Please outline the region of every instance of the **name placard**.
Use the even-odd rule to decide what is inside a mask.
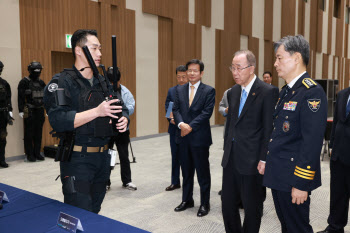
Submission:
[[[58,218],[57,225],[61,228],[62,228],[70,232],[75,233],[76,233],[77,230],[82,231],[84,231],[81,223],[79,219],[65,213],[61,212],[60,213]]]

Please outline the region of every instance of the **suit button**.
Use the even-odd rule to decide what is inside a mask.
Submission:
[[[291,158],[292,163],[294,160],[294,158]]]
[[[267,154],[269,154],[269,151],[267,151]]]
[[[276,116],[276,120],[278,117],[279,116]]]
[[[288,119],[288,116],[286,116],[285,119]]]
[[[274,141],[272,140],[274,139],[270,139],[270,142]]]
[[[274,126],[274,132],[276,128]]]

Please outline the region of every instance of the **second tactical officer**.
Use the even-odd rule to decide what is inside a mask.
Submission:
[[[295,36],[288,36],[283,38],[274,44],[276,55],[276,60],[274,64],[279,77],[283,78],[287,83],[282,89],[273,115],[274,119],[273,121],[274,127],[268,147],[266,159],[266,166],[263,185],[270,188],[272,192],[276,212],[281,223],[282,233],[309,233],[314,232],[309,222],[310,200],[311,191],[319,187],[321,182],[320,156],[327,119],[327,99],[322,87],[312,80],[306,70],[309,60],[310,51],[308,42],[300,35]]]
[[[112,89],[107,87],[105,78],[101,76],[99,78],[93,77],[93,73],[85,56],[82,47],[87,46],[96,65],[99,66],[101,59],[101,45],[97,37],[97,32],[94,30],[77,30],[73,35],[71,39],[73,56],[75,57],[75,63],[72,69],[66,69],[58,75],[53,78],[45,89],[44,100],[50,123],[54,131],[69,135],[73,132],[72,137],[61,138],[59,152],[63,148],[68,148],[70,159],[63,158],[55,158],[60,161],[60,173],[65,203],[82,208],[95,213],[99,212],[106,193],[106,184],[110,175],[110,156],[108,153],[108,142],[113,133],[112,127],[117,128],[120,132],[124,132],[128,124],[128,119],[127,112],[124,113],[125,106],[118,106],[114,105],[118,100],[105,101],[104,94],[110,94]],[[123,115],[114,126],[111,123],[111,119],[118,118],[113,114],[122,112],[123,107]],[[110,93],[104,93],[108,90]]]
[[[25,77],[19,82],[18,89],[18,102],[19,116],[24,119],[24,143],[25,153],[27,156],[27,160],[33,162],[37,160],[44,160],[44,157],[40,153],[41,148],[42,132],[43,126],[45,119],[45,113],[43,103],[43,97],[45,85],[44,81],[40,79],[41,72],[43,68],[41,64],[38,62],[33,61],[28,65],[29,77]]]
[[[9,86],[8,82],[0,77],[0,167],[8,168],[8,164],[5,161],[5,149],[7,141],[6,142],[7,132],[7,124],[12,124],[12,119],[13,121],[12,114],[11,93],[10,84]],[[0,76],[1,74],[4,66],[2,62],[0,60]]]

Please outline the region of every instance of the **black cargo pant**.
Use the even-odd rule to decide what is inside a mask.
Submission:
[[[129,130],[125,131],[127,132],[122,133],[118,133],[118,135],[113,137],[111,137],[109,144],[109,148],[113,148],[114,144],[116,144],[117,150],[119,155],[120,165],[121,178],[123,185],[125,185],[131,182],[131,171],[129,157],[128,146],[130,141],[129,134]],[[110,186],[110,181],[109,184]]]
[[[60,162],[61,179],[62,183],[62,189],[64,196],[64,203],[65,203],[84,209],[95,213],[99,212],[106,193],[106,184],[110,175],[110,156],[107,150],[103,152],[90,153],[84,152],[72,152],[71,161],[67,162]]]
[[[7,132],[7,116],[8,112],[2,111],[0,111],[0,162],[3,161],[5,161],[5,149],[7,141],[6,142]]]
[[[28,157],[37,158],[35,157],[40,157],[41,143],[42,139],[42,132],[44,121],[45,121],[44,108],[31,108],[30,110],[29,108],[29,113],[28,117],[24,119],[24,143],[25,153]]]

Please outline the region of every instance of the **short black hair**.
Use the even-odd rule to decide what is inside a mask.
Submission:
[[[301,54],[304,65],[307,66],[309,62],[310,52],[310,48],[309,44],[306,40],[302,35],[298,35],[294,36],[287,36],[274,43],[274,49],[276,54],[278,48],[282,45],[284,45],[284,50],[290,54],[292,56],[295,52],[299,52]]]
[[[272,73],[270,71],[266,71],[263,73],[263,77],[265,74],[269,74],[270,77],[272,77]]]
[[[71,39],[72,51],[74,58],[76,58],[75,51],[75,47],[78,46],[83,47],[87,41],[87,36],[90,35],[98,37],[97,35],[97,31],[96,30],[86,29],[77,29],[79,30],[75,31]]]
[[[186,72],[187,70],[185,65],[181,65],[177,67],[176,70],[176,74],[179,72]]]
[[[197,59],[193,59],[189,61],[186,63],[186,70],[188,70],[188,66],[192,64],[198,64],[200,67],[200,72],[204,71],[204,64],[201,60]]]

